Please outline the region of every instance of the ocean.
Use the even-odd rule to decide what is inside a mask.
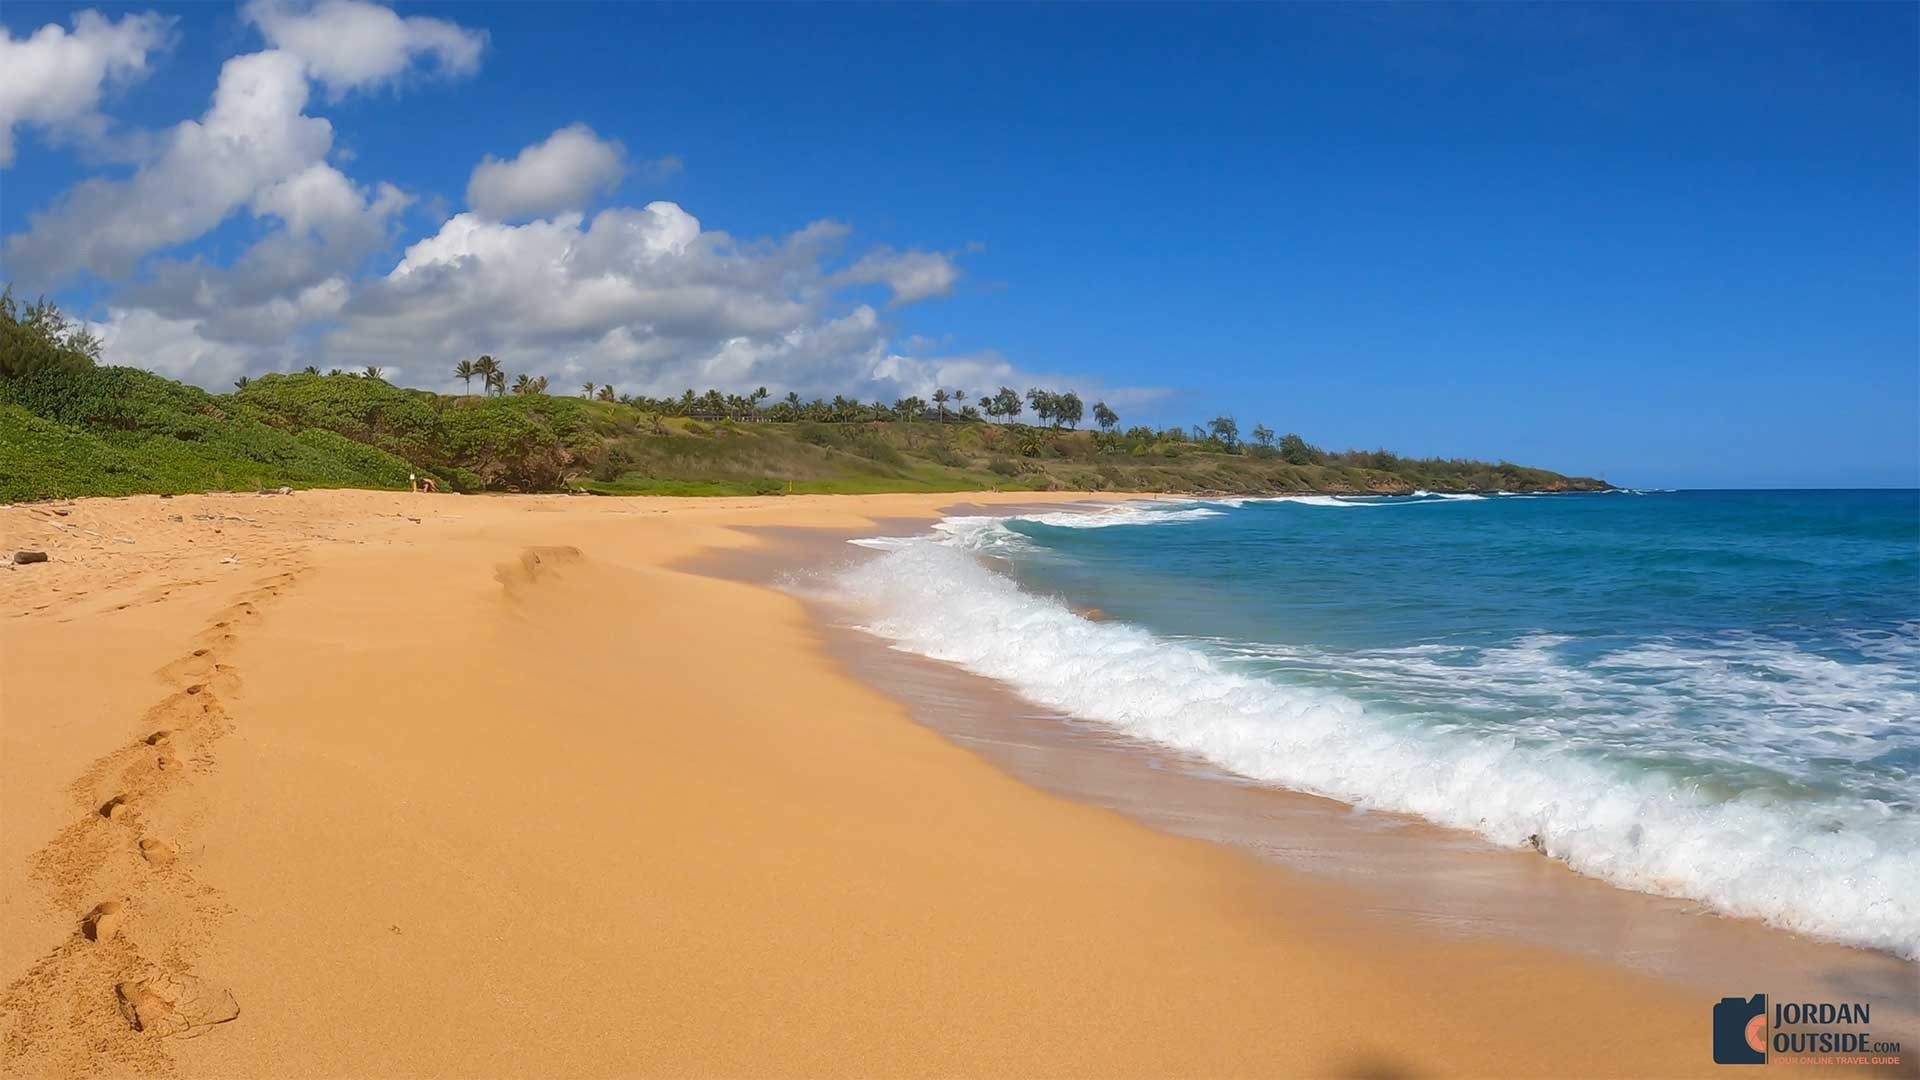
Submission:
[[[927,535],[856,540],[879,554],[839,573],[833,590],[857,612],[857,625],[898,648],[999,680],[1031,702],[1205,762],[1241,778],[1470,831],[1498,845],[1536,848],[1579,872],[1624,888],[1678,897],[1816,937],[1920,957],[1920,494],[1912,491],[1779,491],[1160,501],[1014,517],[949,517]]]

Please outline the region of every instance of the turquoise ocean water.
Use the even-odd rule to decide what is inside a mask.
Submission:
[[[1264,782],[1473,831],[1501,845],[1536,843],[1580,872],[1629,888],[1683,897],[1821,937],[1920,956],[1920,493],[1875,491],[1327,498],[1142,504],[1019,518],[950,518],[928,536],[863,541],[883,554],[845,573],[838,588],[863,611],[863,626],[902,648],[1002,680],[1028,698]]]

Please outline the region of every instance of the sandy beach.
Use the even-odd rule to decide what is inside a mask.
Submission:
[[[1029,787],[925,727],[835,663],[797,600],[680,568],[696,554],[758,543],[742,526],[852,530],[868,520],[934,516],[961,496],[896,496],[683,500],[301,492],[293,495],[147,497],[0,508],[4,548],[46,550],[50,561],[0,571],[0,954],[3,1073],[10,1076],[1221,1075],[1677,1075],[1710,1072],[1706,998],[1672,983],[1521,942],[1448,940],[1362,918],[1345,888]]]

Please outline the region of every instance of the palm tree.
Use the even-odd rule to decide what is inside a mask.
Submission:
[[[938,419],[943,422],[947,419],[947,403],[950,399],[949,392],[943,388],[936,388],[931,397],[936,406]]]
[[[337,377],[345,374],[342,369],[336,368],[331,368],[327,373],[327,377]]]
[[[582,384],[582,394],[583,398],[590,399],[592,398],[596,389],[596,384],[590,381]]]
[[[364,370],[364,376],[369,379],[380,380],[384,379],[384,369],[377,365],[367,365]]]
[[[531,385],[531,392],[535,394],[542,395],[546,394],[549,386],[549,378],[543,375],[535,379]]]
[[[503,374],[499,365],[492,356],[484,354],[473,363],[474,373],[483,378],[483,390],[490,390],[501,382]]]
[[[517,395],[525,396],[531,393],[533,384],[531,377],[525,373],[521,373],[517,377],[512,387],[512,392]]]
[[[236,389],[243,389],[252,381],[246,376],[242,376],[233,382]]]
[[[303,368],[302,373],[308,375],[319,375],[320,373],[316,365],[308,365]]]
[[[616,400],[616,395],[615,388],[610,384],[605,384],[599,390],[597,396],[599,401],[611,402]]]
[[[496,370],[487,380],[490,391],[499,395],[504,395],[507,389],[506,374],[503,370]]]
[[[1236,452],[1238,444],[1238,428],[1233,416],[1219,416],[1210,421],[1207,426],[1210,436],[1217,441],[1221,442],[1229,453]]]
[[[470,397],[470,389],[471,379],[478,373],[473,361],[462,359],[454,368],[455,377],[461,379],[465,385],[465,394]]]

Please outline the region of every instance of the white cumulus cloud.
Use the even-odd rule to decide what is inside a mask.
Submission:
[[[252,200],[255,214],[279,220],[283,226],[266,234],[226,268],[199,259],[161,261],[121,294],[121,299],[169,319],[193,322],[197,333],[211,342],[265,346],[282,344],[315,321],[338,314],[352,292],[352,277],[372,254],[389,246],[396,217],[412,200],[389,183],[363,189],[330,166],[319,163],[262,191]]]
[[[454,77],[475,73],[488,39],[483,31],[470,30],[448,21],[422,16],[403,17],[384,6],[359,0],[324,0],[310,4],[280,0],[252,0],[243,7],[243,16],[256,26],[273,47],[298,57],[312,76],[335,100],[353,91],[372,89],[393,83],[423,60],[431,59],[439,72]]]
[[[503,161],[489,155],[474,169],[467,190],[467,204],[478,214],[501,221],[540,217],[583,208],[594,195],[616,186],[626,170],[624,149],[616,142],[600,140],[586,125],[576,123],[554,132],[546,141],[524,148],[512,161]]]
[[[936,252],[916,251],[898,252],[882,249],[867,254],[839,275],[840,280],[854,284],[883,284],[891,291],[893,306],[901,306],[936,297],[950,295],[962,272],[948,255]]]
[[[201,236],[264,189],[323,160],[333,139],[329,121],[304,115],[309,90],[297,58],[271,51],[230,58],[223,66],[211,106],[199,121],[184,121],[170,132],[159,155],[126,180],[91,179],[72,188],[52,209],[31,215],[28,230],[9,239],[5,250],[10,271],[31,281],[53,281],[86,269],[106,278],[124,277],[145,254]]]
[[[45,25],[28,37],[17,39],[0,27],[0,167],[13,163],[15,127],[33,124],[58,139],[73,135],[97,139],[106,124],[98,109],[105,90],[135,82],[149,74],[149,55],[165,44],[172,21],[154,13],[128,14],[113,22],[91,9],[74,15],[70,31],[56,24]]]
[[[108,321],[89,325],[102,340],[104,354],[110,363],[126,364],[213,389],[227,389],[235,379],[260,363],[259,349],[211,341],[202,336],[195,321],[188,319],[170,319],[147,309],[110,307]]]

